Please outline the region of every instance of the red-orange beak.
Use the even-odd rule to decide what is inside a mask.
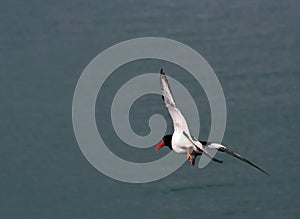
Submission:
[[[155,147],[155,150],[158,151],[164,146],[165,146],[164,142],[163,140],[160,144]]]

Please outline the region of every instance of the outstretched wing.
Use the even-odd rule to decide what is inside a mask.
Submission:
[[[186,121],[184,117],[177,106],[176,105],[170,86],[168,82],[167,77],[163,71],[163,69],[161,69],[160,74],[161,89],[162,93],[162,98],[166,106],[173,121],[174,131],[185,132],[189,135],[190,134],[188,126]]]
[[[251,165],[267,175],[269,175],[269,176],[271,175],[253,163],[249,161],[249,160],[242,156],[238,154],[227,148],[225,148],[224,152],[226,152],[226,153],[231,155]]]
[[[222,152],[224,152],[239,159],[244,162],[247,163],[256,168],[267,175],[271,175],[265,171],[250,161],[244,157],[238,154],[226,147],[220,144],[216,143],[211,143],[207,145],[210,148],[215,148]]]

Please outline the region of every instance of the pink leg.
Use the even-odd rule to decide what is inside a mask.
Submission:
[[[187,157],[189,161],[191,164],[192,165],[194,165],[195,162],[191,154],[190,153],[189,149],[187,149]]]

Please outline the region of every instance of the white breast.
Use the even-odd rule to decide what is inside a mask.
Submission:
[[[182,132],[175,131],[173,134],[172,139],[172,146],[173,150],[177,153],[186,153],[187,151],[187,149],[192,149],[193,147],[193,146],[189,140],[184,136]]]

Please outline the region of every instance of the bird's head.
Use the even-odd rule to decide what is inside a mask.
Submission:
[[[172,150],[172,145],[171,143],[172,139],[172,135],[165,135],[163,138],[162,142],[154,148],[156,149],[154,150],[159,151],[162,147],[166,146],[169,147],[170,150]]]

